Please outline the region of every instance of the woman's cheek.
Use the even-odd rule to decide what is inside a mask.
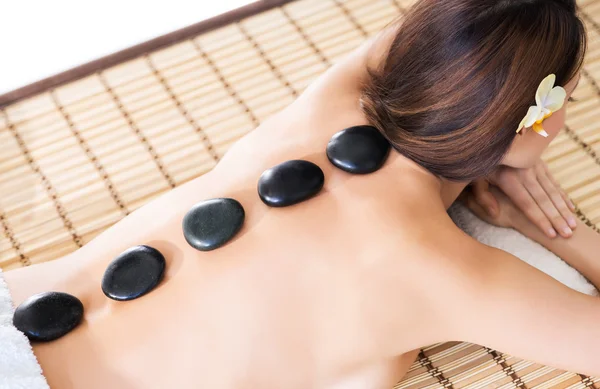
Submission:
[[[532,130],[530,134],[535,137],[535,146],[532,147],[531,153],[528,159],[527,164],[531,166],[535,165],[544,152],[564,127],[566,118],[565,109],[556,112],[549,118],[543,122],[544,129],[548,134],[547,138],[536,133]]]
[[[556,112],[550,117],[546,119],[543,123],[544,130],[548,133],[548,137],[544,137],[537,133],[531,128],[527,129],[517,143],[513,145],[507,156],[502,162],[504,165],[516,168],[531,168],[537,163],[550,144],[565,126],[566,114],[566,107]]]
[[[520,168],[530,168],[534,166],[542,156],[544,152],[559,133],[564,124],[564,113],[561,118],[560,115],[554,116],[544,121],[544,129],[548,134],[547,138],[530,129],[525,135],[526,139],[526,147],[523,153],[519,154],[518,163]],[[551,123],[550,119],[554,119]]]
[[[556,112],[549,118],[545,120],[543,124],[545,129],[549,136],[546,138],[550,141],[554,139],[565,125],[566,117],[566,108],[564,107]]]

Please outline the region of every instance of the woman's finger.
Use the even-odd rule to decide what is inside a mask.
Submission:
[[[489,189],[489,183],[485,180],[477,180],[472,185],[472,192],[473,198],[479,205],[485,209],[492,218],[497,217],[499,210],[499,206],[497,201]]]
[[[537,177],[538,181],[551,200],[554,205],[563,218],[567,223],[571,229],[576,228],[577,224],[575,217],[569,208],[568,202],[566,202],[563,196],[563,191],[553,183],[549,177],[548,177],[544,168],[540,167],[538,170]]]
[[[571,211],[574,212],[576,211],[576,207],[569,197],[556,180],[553,175],[550,171],[545,163],[543,163],[539,164],[542,166],[544,173],[545,171],[545,176],[549,179],[553,186],[559,189],[561,196]]]
[[[567,238],[572,236],[572,229],[568,226],[567,222],[560,213],[546,191],[539,182],[537,176],[532,172],[531,176],[527,177],[523,182],[524,187],[529,193],[539,208],[550,221],[554,229],[559,232],[560,235]]]
[[[527,189],[522,184],[517,177],[512,176],[501,181],[500,188],[526,216],[548,236],[551,238],[555,238],[557,233],[549,219]]]

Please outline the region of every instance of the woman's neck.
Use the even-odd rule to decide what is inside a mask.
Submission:
[[[396,151],[392,150],[388,161],[390,172],[393,170],[393,175],[407,176],[407,174],[413,177],[419,182],[419,191],[424,192],[423,195],[439,196],[439,198],[443,203],[445,208],[448,209],[470,182],[457,182],[441,179],[433,174],[423,167]]]

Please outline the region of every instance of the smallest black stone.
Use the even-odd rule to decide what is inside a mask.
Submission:
[[[102,289],[105,295],[113,300],[124,301],[135,299],[149,292],[159,284],[163,277],[166,264],[165,258],[159,251],[152,247],[144,245],[132,247],[119,255],[110,263],[106,270],[102,280]]]
[[[18,330],[22,332],[32,341],[39,341],[43,342],[55,340],[65,335],[75,328],[81,321],[83,317],[84,307],[79,299],[69,294],[60,292],[45,292],[30,297],[18,306],[13,315],[13,324]]]
[[[373,126],[364,125],[351,127],[336,133],[331,139],[327,147],[327,156],[331,163],[340,169],[353,174],[366,174],[374,172],[381,168],[388,156],[391,146],[385,137]]]

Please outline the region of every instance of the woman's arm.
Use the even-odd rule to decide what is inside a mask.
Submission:
[[[576,221],[577,225],[571,237],[567,239],[560,237],[553,239],[544,234],[532,220],[515,206],[513,202],[503,193],[496,188],[491,187],[490,192],[497,201],[499,208],[494,218],[490,216],[476,200],[474,195],[469,191],[465,191],[462,196],[463,202],[479,217],[486,222],[500,226],[513,228],[525,236],[537,242],[558,256],[582,274],[600,290],[600,235],[591,228],[580,221]]]
[[[435,263],[429,266],[435,285],[426,286],[425,291],[432,290],[434,294],[426,295],[427,300],[435,303],[425,308],[437,315],[437,333],[443,336],[443,341],[466,341],[486,346],[517,357],[565,370],[600,377],[600,359],[597,354],[600,349],[600,299],[573,290],[514,256],[501,250],[480,243],[455,227],[452,221],[439,216],[427,228],[430,241],[426,246],[434,253]]]
[[[600,290],[600,235],[590,227],[580,221],[577,221],[577,227],[574,231],[572,237],[568,239],[561,238],[551,239],[544,234],[530,221],[520,212],[515,218],[513,225],[515,229],[524,235],[542,245],[560,257],[587,278],[596,288]]]
[[[585,295],[572,290],[506,252],[471,241],[466,236],[461,243],[466,253],[481,265],[468,285],[463,286],[463,296],[452,305],[461,313],[452,315],[456,321],[451,327],[457,329],[456,338],[490,347],[511,355],[569,371],[596,376],[600,375],[600,359],[597,354],[600,349],[600,299]]]

